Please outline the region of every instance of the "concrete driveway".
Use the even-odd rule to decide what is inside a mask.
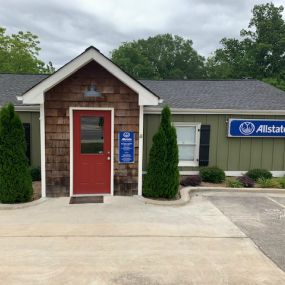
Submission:
[[[11,210],[0,210],[0,284],[7,284],[112,284],[176,284],[285,284],[285,273],[269,258],[227,217],[210,201],[211,197],[198,193],[187,206],[175,207],[147,205],[132,197],[108,197],[103,204],[68,205],[68,198],[55,198],[33,207]]]

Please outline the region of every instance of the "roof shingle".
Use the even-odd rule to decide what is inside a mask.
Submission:
[[[256,80],[140,80],[140,82],[165,101],[163,105],[168,105],[172,108],[203,109],[223,109],[246,110],[285,110],[285,92],[263,82]],[[0,107],[7,102],[11,102],[17,105],[21,105],[21,102],[17,101],[16,97],[21,95],[27,90],[48,76],[49,75],[13,74],[0,74]]]
[[[10,102],[16,105],[22,105],[22,103],[16,99],[17,96],[21,96],[24,92],[48,76],[49,75],[19,74],[0,74],[0,106],[3,106],[5,103]]]
[[[224,109],[247,110],[285,110],[285,92],[263,82],[256,80],[250,80],[187,80],[183,81],[175,80],[166,80],[160,81],[144,80],[140,81],[164,100],[164,105],[166,104],[173,108],[206,109]]]

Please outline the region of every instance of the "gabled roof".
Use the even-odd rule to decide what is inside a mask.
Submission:
[[[159,101],[159,97],[140,83],[135,79],[125,72],[118,66],[105,56],[97,49],[92,46],[87,48],[84,52],[72,60],[59,69],[57,71],[41,81],[23,94],[23,104],[42,104],[44,101],[44,93],[61,82],[68,77],[93,60],[100,65],[139,95],[139,105],[158,105]]]
[[[202,110],[219,110],[254,111],[267,111],[268,114],[273,113],[285,114],[285,92],[282,91],[270,85],[257,80],[164,80],[160,81],[150,80],[141,80],[140,83],[162,98],[164,102],[163,105],[167,104],[174,110]],[[16,96],[20,96],[27,90],[48,76],[45,75],[0,74],[0,106],[9,101],[18,105],[22,105],[22,102],[16,100]],[[161,103],[159,106],[152,106],[154,110],[162,107]]]

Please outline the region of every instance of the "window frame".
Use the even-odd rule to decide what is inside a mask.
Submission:
[[[103,155],[105,153],[104,134],[104,117],[100,116],[88,116],[82,115],[84,116],[80,116],[80,154],[83,155]],[[82,127],[83,127],[83,117],[84,119],[89,118],[99,118],[98,125],[99,123],[101,118],[103,118],[103,124],[101,129],[103,137],[102,146],[102,151],[98,152],[90,151],[90,150],[86,152],[83,151],[83,144],[84,144],[82,136],[83,135],[82,131],[84,131]],[[97,126],[95,125],[94,125],[95,127]],[[95,131],[94,129],[93,131]]]
[[[200,141],[200,137],[201,123],[197,122],[173,122],[173,126],[176,128],[177,127],[195,127],[196,130],[195,135],[195,143],[194,160],[186,160],[180,161],[179,159],[179,163],[178,166],[180,167],[187,166],[198,167],[199,165],[199,157]],[[183,145],[184,144],[179,144],[177,143],[179,150],[179,145]]]

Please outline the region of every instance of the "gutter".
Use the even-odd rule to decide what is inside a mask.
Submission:
[[[285,110],[248,110],[228,109],[201,109],[181,108],[170,108],[172,114],[222,114],[249,115],[266,115],[270,116],[275,115],[285,115]],[[144,114],[160,114],[163,108],[159,107],[160,108],[150,107],[145,107],[144,110]]]
[[[28,112],[40,112],[40,106],[38,105],[15,105],[14,108],[15,106],[15,111]],[[23,97],[21,96],[16,96],[17,100],[23,102]],[[0,107],[1,109],[1,105]]]
[[[15,107],[14,105],[15,111],[20,112],[40,112],[40,106],[38,105],[16,105]],[[0,106],[0,110],[2,107],[3,106]]]
[[[40,112],[40,106],[38,105],[23,105],[21,106],[15,106],[15,111],[30,112]]]

